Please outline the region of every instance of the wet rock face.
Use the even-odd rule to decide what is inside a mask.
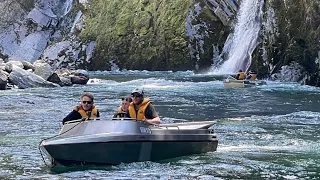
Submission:
[[[229,26],[237,10],[239,1],[231,0],[222,0],[188,1],[182,0],[170,1],[166,0],[160,1],[141,1],[135,0],[119,3],[108,1],[91,1],[86,20],[86,28],[81,34],[82,39],[93,40],[97,42],[93,58],[93,69],[100,69],[107,68],[110,60],[114,60],[120,68],[135,69],[160,70],[179,70],[194,69],[195,64],[198,63],[200,69],[204,67],[212,65],[212,55],[213,49],[221,49],[229,31]],[[106,13],[100,14],[94,12],[104,12]]]
[[[303,77],[302,73],[304,70],[304,68],[302,66],[295,62],[291,62],[290,65],[282,66],[282,67],[279,73],[276,73],[271,76],[271,80],[279,80],[285,82],[296,82],[301,81]]]
[[[71,40],[67,40],[55,43],[47,47],[44,52],[42,58],[53,67],[56,69],[65,68],[73,69],[77,69],[81,68],[85,69],[90,66],[92,54],[95,46],[95,42],[84,43],[77,40],[75,40],[69,39]]]
[[[230,25],[239,5],[239,0],[227,0],[219,1],[215,0],[197,1],[184,1],[180,0],[174,1],[143,1],[120,3],[105,1],[90,1],[91,6],[87,0],[28,0],[21,2],[10,0],[3,1],[14,4],[14,15],[20,17],[10,19],[11,22],[0,31],[0,38],[1,54],[7,55],[9,60],[22,60],[32,62],[41,58],[55,68],[68,68],[75,69],[79,68],[94,69],[107,69],[111,60],[121,68],[158,70],[174,70],[193,69],[197,63],[200,69],[211,65],[212,51],[219,52],[228,33]],[[103,14],[107,17],[100,19],[95,17],[95,13],[104,8],[109,8],[111,14]],[[83,21],[84,15],[88,15],[84,25]],[[81,33],[85,24],[87,32]],[[115,24],[112,16],[117,16]],[[80,34],[81,40],[76,37]],[[100,6],[105,4],[109,6]],[[91,59],[94,54],[93,61]]]
[[[73,69],[82,68],[86,68],[91,62],[92,52],[95,45],[94,42],[84,43],[80,41],[76,36],[80,33],[83,27],[83,14],[79,9],[85,10],[86,5],[88,5],[88,1],[58,0],[28,0],[22,1],[4,0],[0,7],[6,8],[10,4],[12,12],[8,14],[7,18],[0,17],[0,57],[10,60],[16,60],[34,63],[33,62],[41,58],[51,65],[54,68],[69,68]],[[4,22],[11,22],[5,25]]]
[[[10,8],[11,12],[4,17],[11,17],[11,19],[0,19],[0,44],[1,54],[7,55],[9,59],[18,60],[23,60],[32,62],[40,58],[44,50],[50,42],[57,40],[63,37],[64,35],[69,33],[72,26],[75,14],[72,12],[73,0],[61,1],[63,0],[39,0],[35,1],[31,0],[22,1],[4,0],[2,6],[6,9]],[[1,26],[1,22],[5,21],[9,23]]]
[[[285,76],[292,81],[298,81],[304,84],[308,84],[312,85],[317,84],[319,68],[318,64],[316,61],[320,47],[320,2],[316,0],[298,2],[291,0],[270,0],[266,1],[265,10],[264,22],[261,33],[262,42],[253,55],[254,57],[254,67],[265,74],[270,74],[281,73],[288,66],[290,66],[292,62],[298,63],[302,68],[299,76],[304,78],[296,78],[295,74],[290,73]]]
[[[187,16],[186,23],[186,30],[188,41],[188,46],[190,54],[194,67],[198,71],[211,66],[218,57],[221,52],[230,30],[231,23],[238,9],[237,1],[221,1],[209,0],[205,3],[198,1],[191,7]]]

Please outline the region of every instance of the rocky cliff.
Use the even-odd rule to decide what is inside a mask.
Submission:
[[[58,68],[66,67],[71,68],[75,68],[84,67],[86,64],[86,60],[90,59],[92,50],[93,42],[83,43],[78,41],[77,34],[78,30],[81,25],[82,10],[85,9],[83,4],[79,1],[67,0],[3,0],[0,5],[1,7],[0,13],[4,15],[0,17],[0,57],[6,61],[10,60],[14,60],[34,62],[39,59],[45,60],[50,64]],[[79,59],[84,61],[79,62]]]
[[[259,70],[261,74],[267,77],[271,75],[272,79],[277,79],[291,81],[299,81],[305,84],[320,86],[319,82],[320,36],[320,1],[314,0],[304,1],[306,0],[269,0],[265,2],[265,8],[264,21],[261,34],[261,44],[256,49],[253,55],[254,59],[252,66]]]
[[[212,63],[212,53],[215,48],[221,48],[229,32],[230,18],[232,18],[236,12],[238,6],[237,1],[229,1],[203,0],[196,1],[190,0],[177,0],[173,1],[167,0],[131,0],[110,1],[99,0],[95,1],[91,1],[86,19],[86,28],[81,34],[82,39],[91,40],[95,41],[97,44],[93,59],[93,69],[108,68],[109,61],[114,60],[120,67],[128,69],[167,70],[182,70],[193,69],[195,64],[201,64],[202,67],[209,67]]]
[[[4,0],[1,5],[4,16],[0,17],[0,55],[3,60],[23,60],[32,62],[41,58],[56,68],[85,68],[91,70],[109,70],[114,63],[122,69],[171,70],[197,70],[202,71],[217,68],[225,61],[228,54],[224,50],[230,41],[232,34],[237,34],[235,27],[239,20],[237,17],[240,9],[246,0],[177,0],[173,1],[165,0],[94,0],[89,1],[83,0],[48,0]],[[258,71],[260,77],[276,79],[287,81],[297,81],[307,84],[319,86],[320,32],[320,2],[316,0],[260,0],[256,3],[263,4],[261,17],[251,19],[259,23],[259,29],[255,30],[258,34],[257,38],[251,45],[249,56],[249,68]],[[242,28],[251,28],[249,25]]]

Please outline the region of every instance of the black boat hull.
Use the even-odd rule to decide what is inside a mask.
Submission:
[[[80,165],[93,165],[97,164],[116,165],[122,163],[127,163],[143,161],[158,161],[172,158],[177,157],[203,153],[212,151],[216,151],[218,143],[217,141],[213,141],[209,142],[119,142],[97,143],[92,143],[78,144],[68,145],[68,144],[56,146],[45,146],[49,154],[54,155],[54,160],[56,164],[60,164],[65,166]]]

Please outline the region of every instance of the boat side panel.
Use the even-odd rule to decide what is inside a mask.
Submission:
[[[140,127],[144,127],[147,128],[148,126],[147,124],[134,121],[134,120],[129,121],[113,120],[87,120],[89,121],[85,121],[68,124],[65,124],[60,132],[60,136],[58,137],[70,137],[84,135],[88,135],[106,133],[106,132],[111,133],[124,133],[128,134],[137,133],[141,133]]]
[[[216,151],[218,143],[218,141],[214,141],[192,142],[184,141],[186,142],[122,142],[100,143],[75,144],[71,145],[66,144],[57,146],[49,146],[45,147],[50,154],[60,163],[67,166],[71,165],[80,164],[115,164],[135,162],[142,161],[158,161],[176,157],[202,153],[212,151]]]
[[[207,152],[211,152],[216,151],[218,143],[218,141],[213,141],[209,142],[181,142],[177,143],[173,142],[157,142],[152,144],[152,150],[151,161],[158,161],[176,157],[185,156],[194,154],[198,154]]]
[[[231,81],[230,82],[226,82],[222,83],[224,84],[224,87],[229,88],[246,87],[245,86],[244,81],[235,82]]]

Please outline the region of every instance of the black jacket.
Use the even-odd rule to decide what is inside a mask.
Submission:
[[[82,117],[80,113],[78,111],[74,110],[68,114],[63,120],[62,123],[65,124],[65,122],[74,120],[81,119]],[[100,117],[99,112],[97,109],[97,117]]]

